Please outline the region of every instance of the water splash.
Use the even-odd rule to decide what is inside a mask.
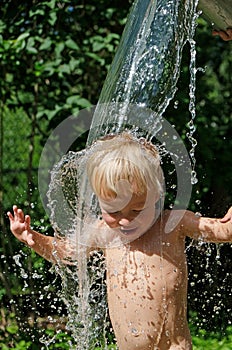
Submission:
[[[138,0],[133,5],[120,45],[105,83],[95,112],[87,144],[90,145],[100,136],[110,133],[119,132],[129,127],[135,134],[139,134],[139,125],[150,139],[162,132],[162,115],[176,91],[176,85],[179,75],[182,50],[187,40],[191,40],[195,27],[194,21],[197,1],[192,0],[184,1],[172,1],[160,0],[156,1]],[[99,213],[99,207],[96,203],[87,179],[85,163],[86,159],[86,151],[77,153],[69,152],[62,159],[53,170],[50,188],[48,194],[52,225],[55,231],[56,242],[54,246],[54,255],[57,260],[56,271],[62,277],[62,288],[63,298],[67,306],[69,317],[67,328],[71,330],[76,343],[76,349],[85,350],[98,346],[105,349],[107,345],[106,333],[107,323],[107,306],[106,299],[104,258],[99,253],[88,260],[87,256],[88,248],[87,240],[91,234],[92,224],[87,222],[88,231],[86,231],[86,223],[84,219],[90,214],[97,220]],[[65,260],[59,258],[59,245],[62,241],[68,251],[75,252]],[[194,114],[194,88],[191,92],[191,103],[190,110]],[[183,160],[183,156],[177,154],[173,149],[172,156],[179,158],[181,167]],[[192,142],[194,129],[191,124],[191,140]],[[69,245],[65,245],[68,239]]]
[[[66,305],[68,313],[68,322],[66,328],[70,331],[75,342],[72,346],[73,349],[80,350],[94,349],[97,346],[103,349],[107,341],[105,334],[108,323],[106,322],[108,309],[107,311],[104,258],[101,252],[92,252],[90,257],[88,257],[88,249],[91,244],[87,241],[91,237],[93,225],[91,225],[86,229],[85,217],[91,218],[96,221],[98,209],[91,201],[92,195],[89,184],[84,180],[88,177],[85,171],[86,167],[86,150],[79,152],[70,152],[54,167],[48,194],[50,210],[50,216],[51,222],[55,231],[54,256],[58,262],[55,268],[55,272],[61,276],[62,284],[62,292],[61,296]],[[62,245],[64,250],[62,260],[60,257],[59,250]]]
[[[213,328],[219,330],[215,326],[221,315],[223,314],[227,321],[223,324],[220,323],[221,327],[221,335],[225,330],[225,325],[231,325],[231,292],[229,287],[230,283],[230,275],[225,268],[227,262],[229,257],[223,254],[225,245],[223,244],[217,244],[207,243],[203,241],[191,241],[186,249],[189,256],[194,256],[192,258],[195,264],[189,264],[189,283],[191,290],[191,298],[189,295],[189,304],[190,310],[194,310],[194,312],[191,311],[190,320],[191,324],[195,324],[197,328],[207,330],[211,332]],[[220,297],[226,293],[230,297],[224,300]],[[201,315],[201,318],[197,315]]]

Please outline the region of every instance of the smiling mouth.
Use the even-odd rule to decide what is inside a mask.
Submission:
[[[123,234],[128,235],[133,233],[138,229],[136,228],[126,229],[121,227],[120,226],[120,230]]]

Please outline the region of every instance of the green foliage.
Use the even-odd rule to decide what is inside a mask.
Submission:
[[[228,327],[225,333],[223,339],[220,333],[208,332],[204,330],[203,329],[199,330],[198,334],[193,335],[192,339],[193,341],[193,350],[203,350],[207,349],[212,350],[229,350],[231,349],[232,339],[232,328]]]
[[[5,320],[5,316],[3,320],[3,311],[2,309],[1,316],[0,341],[0,345],[1,349],[6,350],[11,349],[14,345],[14,349],[21,350],[28,349],[31,344],[31,342],[30,341],[26,341],[17,336],[19,329],[15,317],[15,315],[11,313],[7,315],[7,321]],[[15,342],[15,338],[16,336],[16,340]]]
[[[232,328],[230,327],[227,328],[223,337],[220,333],[208,332],[202,329],[197,331],[194,326],[190,325],[192,335],[193,345],[193,350],[230,350],[232,341]],[[27,350],[25,349],[37,350],[41,349],[42,344],[36,343],[30,340],[28,340],[26,335],[18,332],[18,327],[14,320],[14,315],[9,315],[8,324],[4,330],[1,326],[0,335],[0,345],[2,350],[7,350],[13,348],[19,350]],[[62,331],[56,331],[50,328],[45,331],[45,337],[47,337],[51,340],[46,343],[49,344],[49,349],[58,349],[69,350],[73,341],[72,337],[66,332]],[[110,344],[106,349],[112,350],[116,349],[116,344]],[[101,348],[97,347],[93,350],[100,350]]]
[[[50,121],[56,117],[60,116],[66,117],[89,105],[97,102],[96,90],[100,90],[106,70],[111,61],[115,49],[118,44],[120,35],[112,30],[121,31],[119,24],[115,20],[116,8],[105,9],[105,6],[97,4],[98,12],[95,11],[96,5],[94,1],[85,7],[77,1],[71,4],[66,0],[61,3],[57,1],[34,1],[32,6],[27,2],[21,2],[14,17],[13,0],[3,7],[0,47],[0,58],[2,62],[1,90],[7,106],[23,106],[31,116],[32,112],[41,123],[41,118]],[[121,13],[121,20],[126,13],[124,9]],[[112,28],[108,27],[111,19]],[[15,19],[12,24],[11,18]]]

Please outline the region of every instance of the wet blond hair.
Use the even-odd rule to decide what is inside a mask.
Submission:
[[[105,198],[115,198],[117,195],[117,185],[121,180],[128,181],[136,195],[144,194],[151,190],[155,192],[159,196],[163,195],[164,187],[163,173],[160,164],[160,156],[155,146],[150,142],[143,138],[135,138],[132,134],[125,132],[118,135],[108,135],[96,142],[92,147],[87,164],[87,170],[89,179],[94,192],[98,197]]]

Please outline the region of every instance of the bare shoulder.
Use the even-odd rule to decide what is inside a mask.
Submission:
[[[164,210],[161,221],[162,223],[162,231],[163,231],[167,234],[179,237],[180,238],[184,238],[182,237],[186,236],[185,231],[187,224],[191,218],[194,213],[184,210]]]
[[[162,220],[163,232],[170,234],[177,238],[185,239],[186,236],[196,238],[201,234],[203,224],[210,224],[215,220],[207,218],[207,219],[200,216],[191,211],[187,210],[165,210],[163,213]]]
[[[201,216],[198,215],[191,211],[187,210],[182,210],[181,213],[182,213],[182,217],[179,223],[179,228],[181,235],[193,237],[199,230],[199,223]]]
[[[175,230],[180,231],[188,226],[189,222],[193,220],[195,218],[195,214],[193,212],[186,210],[165,210],[163,213],[163,221],[167,231],[167,224],[170,228],[169,229],[170,231]]]

